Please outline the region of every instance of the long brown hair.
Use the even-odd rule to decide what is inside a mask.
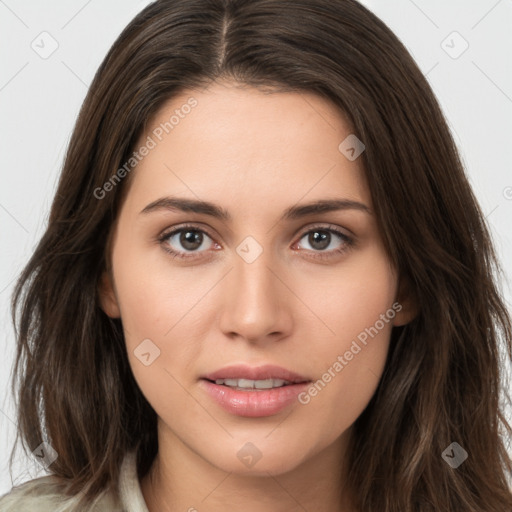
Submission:
[[[512,466],[504,438],[512,432],[504,413],[504,374],[500,357],[512,360],[512,326],[498,286],[501,271],[484,218],[466,178],[458,152],[432,89],[403,45],[384,23],[355,0],[159,0],[146,7],[121,33],[98,70],[84,102],[70,142],[46,231],[15,287],[12,310],[16,330],[17,350],[12,387],[18,403],[19,436],[30,453],[46,439],[59,454],[49,471],[69,482],[69,495],[83,491],[83,506],[105,489],[116,488],[120,463],[128,450],[137,450],[139,478],[146,474],[158,450],[155,413],[138,388],[129,367],[121,321],[108,318],[99,306],[97,289],[101,274],[109,267],[108,241],[129,176],[99,198],[98,192],[130,158],[142,130],[163,103],[179,93],[225,78],[247,85],[279,91],[308,91],[328,99],[344,113],[366,148],[362,156],[377,219],[388,255],[415,297],[420,311],[410,324],[393,330],[385,371],[375,394],[355,424],[354,442],[349,453],[349,483],[361,512],[501,512],[512,509],[512,496],[508,480]],[[446,463],[441,454],[455,441],[470,454],[456,470]]]

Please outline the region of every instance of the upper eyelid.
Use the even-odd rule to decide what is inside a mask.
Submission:
[[[201,227],[194,225],[184,225],[181,226],[170,228],[163,231],[158,237],[159,239],[166,238],[170,237],[170,236],[180,232],[188,229],[194,231],[202,232],[208,235],[211,239],[215,239],[209,232],[206,228]]]

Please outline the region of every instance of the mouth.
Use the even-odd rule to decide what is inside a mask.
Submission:
[[[241,383],[241,387],[248,387],[258,389],[272,387],[271,384],[277,387],[284,385],[300,383],[312,380],[291,370],[275,365],[268,364],[255,367],[243,364],[237,364],[228,366],[208,374],[201,377],[212,382],[223,381],[219,384],[225,384],[231,386],[235,385],[234,381]]]
[[[201,377],[202,387],[209,397],[223,409],[234,415],[249,417],[262,417],[277,414],[297,402],[297,397],[313,381],[299,374],[275,365],[268,365],[257,367],[241,365],[227,367],[207,375]]]

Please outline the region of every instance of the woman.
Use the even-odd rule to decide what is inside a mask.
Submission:
[[[503,436],[511,432],[503,408],[499,339],[512,360],[512,327],[493,273],[499,268],[486,224],[466,178],[453,139],[430,87],[407,51],[387,27],[365,8],[353,0],[175,0],[153,2],[131,22],[111,48],[93,81],[74,130],[44,236],[18,282],[13,301],[18,328],[19,432],[25,448],[43,461],[52,475],[28,482],[0,499],[0,510],[37,510],[217,511],[232,507],[251,511],[312,510],[329,512],[500,511],[512,509],[511,462]]]

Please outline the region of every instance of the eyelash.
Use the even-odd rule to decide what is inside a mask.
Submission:
[[[340,248],[328,251],[313,251],[318,254],[311,255],[312,258],[325,260],[346,252],[354,245],[354,240],[350,237],[333,226],[327,226],[314,226],[301,234],[299,238],[299,241],[307,235],[316,231],[333,233],[341,238],[343,244]],[[213,241],[213,237],[205,230],[195,225],[190,224],[186,224],[167,232],[162,233],[158,238],[158,241],[166,252],[172,255],[173,258],[186,259],[196,259],[196,256],[190,256],[174,250],[166,243],[171,236],[184,231],[192,231],[205,234]]]

